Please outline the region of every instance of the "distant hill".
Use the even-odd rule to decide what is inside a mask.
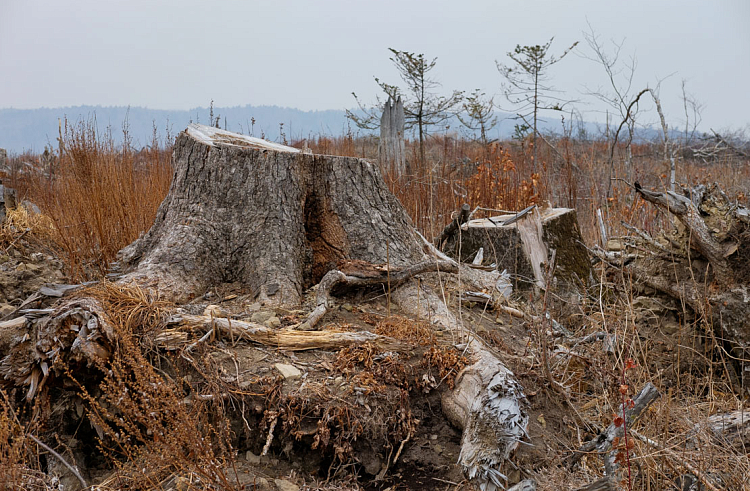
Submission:
[[[0,109],[0,148],[4,148],[13,153],[22,153],[25,149],[40,153],[49,142],[55,147],[58,134],[58,121],[67,117],[68,121],[75,123],[95,117],[100,132],[111,126],[115,138],[121,141],[123,122],[127,119],[134,145],[138,147],[150,144],[154,126],[162,139],[169,130],[173,136],[183,130],[190,122],[209,123],[209,108],[196,108],[188,110],[161,110],[138,107],[75,106],[75,107],[30,109]],[[348,122],[344,110],[309,111],[273,106],[249,106],[214,108],[214,116],[220,116],[220,126],[224,128],[225,122],[228,130],[280,141],[280,122],[287,139],[296,139],[320,135],[339,135],[347,132]]]
[[[74,106],[74,107],[30,109],[0,109],[0,148],[5,148],[11,153],[21,153],[26,150],[41,152],[48,143],[55,147],[58,134],[58,121],[65,119],[74,124],[82,120],[87,121],[95,117],[100,132],[110,127],[116,140],[121,142],[123,123],[127,120],[133,144],[136,148],[150,144],[155,124],[159,138],[164,138],[168,128],[171,135],[175,136],[191,122],[209,124],[210,109],[201,107],[188,110],[164,110],[135,107]],[[283,131],[288,141],[323,135],[338,136],[350,131],[355,134],[364,133],[346,119],[345,110],[303,111],[298,109],[273,106],[244,106],[214,108],[214,117],[220,117],[220,126],[229,130],[281,142],[280,123],[283,123]],[[509,113],[496,112],[500,124],[489,133],[489,138],[510,139],[517,121]],[[603,125],[584,121],[582,128],[587,135],[574,131],[574,136],[588,138],[601,136],[604,131]],[[540,129],[546,133],[560,133],[560,124],[553,114],[540,124]],[[660,130],[653,128],[640,128],[637,133],[637,139],[650,140],[660,138]],[[449,132],[467,133],[455,116],[445,124],[450,126]]]

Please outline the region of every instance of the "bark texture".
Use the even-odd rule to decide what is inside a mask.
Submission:
[[[296,305],[303,289],[317,282],[341,259],[353,259],[404,266],[421,258],[421,251],[413,236],[411,222],[401,206],[385,185],[377,167],[362,159],[304,154],[293,148],[273,144],[212,128],[193,124],[176,139],[173,157],[175,171],[170,191],[159,209],[154,225],[147,233],[120,253],[120,269],[141,285],[156,285],[167,297],[177,301],[188,300],[216,284],[240,282],[265,301],[278,304]]]

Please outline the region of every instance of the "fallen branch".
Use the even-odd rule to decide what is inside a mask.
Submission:
[[[711,132],[712,132],[717,142],[722,143],[732,150],[740,156],[746,158],[750,158],[750,155],[746,152],[738,148],[734,145],[729,142],[719,134],[711,128]]]
[[[193,328],[197,327],[208,330],[214,329],[218,333],[233,336],[266,346],[292,351],[340,348],[345,346],[361,344],[369,342],[384,348],[397,349],[403,346],[401,342],[395,339],[365,331],[356,332],[327,330],[323,331],[303,331],[283,329],[277,330],[251,322],[221,318],[213,318],[205,316],[183,315],[180,320],[180,325]]]
[[[717,279],[722,283],[727,284],[731,282],[732,274],[724,256],[725,251],[721,246],[712,236],[708,227],[701,217],[700,211],[690,199],[670,191],[665,193],[650,191],[642,188],[637,181],[634,185],[637,192],[646,200],[676,216],[690,232],[691,245],[707,259],[712,266]]]
[[[619,425],[614,422],[609,425],[607,429],[594,439],[587,442],[572,454],[565,459],[565,463],[569,468],[576,464],[584,455],[591,453],[602,454],[610,451],[614,442],[615,438],[622,436],[625,425],[630,432],[632,427],[638,420],[642,414],[660,395],[656,387],[649,382],[643,387],[634,400],[632,407],[620,407],[619,414],[625,414],[624,423]]]
[[[83,489],[88,489],[88,485],[77,469],[77,468],[67,462],[61,455],[38,439],[34,435],[28,434],[28,437],[51,454],[61,462],[65,467],[69,469],[80,482]]]

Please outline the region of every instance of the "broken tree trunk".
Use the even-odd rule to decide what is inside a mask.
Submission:
[[[404,139],[405,117],[403,104],[400,95],[395,101],[391,98],[385,103],[383,113],[381,117],[380,124],[379,158],[382,166],[389,169],[397,175],[401,175],[407,172],[405,156],[405,144]]]
[[[142,285],[154,284],[167,297],[179,301],[190,300],[215,284],[238,282],[246,286],[263,301],[291,306],[299,302],[301,292],[319,281],[340,259],[353,259],[404,266],[417,261],[422,256],[413,235],[411,223],[403,208],[385,186],[377,167],[363,159],[303,154],[296,149],[192,123],[177,139],[174,146],[174,177],[168,195],[160,207],[154,224],[147,234],[120,252],[120,264],[127,276]]]

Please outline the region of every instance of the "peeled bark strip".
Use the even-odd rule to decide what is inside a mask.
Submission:
[[[170,191],[159,209],[154,225],[143,237],[121,251],[119,261],[127,279],[135,279],[139,284],[157,286],[166,297],[178,301],[190,300],[216,284],[238,282],[248,287],[264,301],[288,305],[298,304],[303,289],[316,283],[341,259],[358,259],[373,263],[385,263],[388,257],[391,265],[404,266],[421,258],[420,249],[413,237],[410,220],[399,203],[386,187],[376,166],[357,158],[302,154],[296,149],[192,123],[175,141],[173,157],[175,172]]]

